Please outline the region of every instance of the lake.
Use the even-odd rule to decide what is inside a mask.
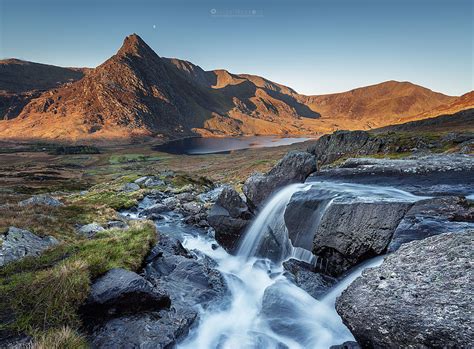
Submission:
[[[178,154],[197,155],[202,154],[225,153],[236,150],[282,146],[307,141],[315,138],[303,137],[289,137],[267,136],[243,136],[239,137],[222,137],[202,138],[198,137],[181,139],[182,140],[171,141],[154,147],[153,149],[162,152],[174,154]]]

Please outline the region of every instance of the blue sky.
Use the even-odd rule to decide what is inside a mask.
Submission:
[[[287,85],[304,94],[319,94],[343,91],[388,80],[410,81],[450,95],[459,95],[473,89],[473,0],[324,0],[302,1],[259,0],[249,1],[221,0],[217,1],[181,0],[95,0],[0,0],[0,58],[14,57],[27,60],[64,66],[96,66],[116,52],[126,35],[136,32],[161,56],[185,59],[199,65],[205,70],[223,68],[235,73],[247,73],[256,74]]]

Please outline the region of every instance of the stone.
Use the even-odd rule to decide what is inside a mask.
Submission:
[[[173,210],[180,204],[178,199],[175,197],[168,197],[170,198],[166,198],[162,201],[163,203],[163,204],[167,206],[169,210]]]
[[[338,276],[357,264],[367,259],[381,254],[386,251],[395,230],[405,214],[413,203],[401,202],[379,202],[371,203],[357,202],[355,203],[333,203],[325,211],[313,240],[313,253],[321,258],[323,262],[319,264],[318,271],[334,276]]]
[[[127,223],[122,221],[116,220],[111,221],[107,222],[107,228],[112,229],[126,229],[129,227]]]
[[[379,267],[368,269],[347,288],[337,300],[336,309],[345,324],[353,334],[359,344],[364,348],[469,348],[474,341],[474,330],[472,291],[472,262],[474,258],[473,246],[474,242],[474,230],[469,230],[462,233],[454,233],[442,234],[402,245],[398,251],[388,255]]]
[[[193,214],[195,215],[199,213],[203,210],[203,205],[199,203],[195,202],[187,202],[182,205],[182,209],[187,213]]]
[[[226,186],[221,191],[215,203],[208,214],[207,219],[210,225],[215,231],[215,240],[225,249],[231,253],[235,251],[238,246],[240,239],[252,217],[253,216],[246,204],[237,192],[231,186]]]
[[[134,272],[123,269],[117,268],[110,270],[104,275],[95,281],[91,287],[90,293],[85,303],[81,308],[81,312],[84,318],[89,321],[96,322],[105,318],[113,317],[121,315],[138,313],[142,311],[157,311],[170,306],[171,302],[169,296],[162,291],[158,289],[145,279]]]
[[[176,197],[179,201],[184,203],[193,201],[197,198],[193,194],[189,192],[184,192],[186,193],[181,193],[176,195]]]
[[[21,229],[14,227],[9,227],[8,231],[4,234],[0,234],[0,266],[2,266],[9,263],[23,258],[27,256],[38,256],[45,250],[59,243],[58,240],[50,236],[40,237],[27,230]]]
[[[127,183],[123,185],[120,190],[124,192],[131,192],[135,191],[140,190],[140,186],[138,184],[134,183]]]
[[[140,212],[140,216],[143,216],[149,218],[155,215],[155,216],[159,214],[170,210],[168,206],[164,204],[157,203],[145,208]]]
[[[242,189],[247,199],[247,205],[254,211],[262,208],[264,201],[268,198],[278,189],[286,185],[293,183],[304,182],[309,175],[317,170],[317,166],[316,157],[310,153],[298,151],[291,151],[284,156],[267,174],[254,174],[246,180]]]
[[[142,185],[145,181],[149,179],[149,177],[148,176],[144,176],[142,177],[141,177],[134,181],[135,184]]]
[[[347,341],[339,345],[333,345],[328,349],[361,349],[360,345],[356,342],[352,341]]]
[[[287,260],[283,264],[284,269],[291,274],[290,279],[299,287],[305,291],[315,299],[321,299],[336,282],[337,280],[333,278],[316,272],[314,266],[294,259]]]
[[[19,202],[18,204],[19,206],[40,205],[55,207],[63,206],[63,204],[58,200],[48,195],[35,195],[28,199]]]
[[[152,187],[163,186],[165,185],[165,182],[162,180],[151,177],[152,178],[147,178],[147,179],[143,184],[144,186],[148,188]]]
[[[474,229],[474,208],[464,197],[450,196],[437,197],[416,202],[410,209],[399,224],[394,233],[388,248],[388,252],[394,252],[403,244],[415,240],[420,240],[437,234],[452,232],[462,232],[469,228]]]
[[[81,226],[77,231],[77,233],[85,236],[89,238],[91,238],[95,236],[96,234],[105,230],[100,224],[94,222],[86,225]]]

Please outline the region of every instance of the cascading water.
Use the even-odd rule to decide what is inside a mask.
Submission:
[[[324,298],[317,300],[291,282],[285,275],[282,263],[285,259],[294,258],[313,264],[316,257],[308,250],[301,247],[293,247],[283,217],[288,203],[293,195],[316,188],[321,196],[321,204],[313,215],[309,216],[311,229],[315,229],[326,209],[333,201],[415,201],[421,198],[396,189],[362,185],[326,182],[319,183],[292,184],[282,189],[269,200],[245,234],[236,256],[231,255],[221,248],[213,248],[214,239],[201,236],[187,236],[182,244],[189,250],[197,250],[216,261],[218,269],[225,278],[230,294],[226,300],[210,309],[201,311],[199,323],[178,347],[182,349],[200,349],[269,348],[282,349],[325,348],[354,338],[343,324],[334,307],[336,298],[364,269],[381,263],[383,257],[377,257],[356,268],[329,291]]]

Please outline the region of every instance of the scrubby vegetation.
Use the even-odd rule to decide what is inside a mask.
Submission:
[[[80,320],[77,311],[87,297],[91,281],[113,268],[124,268],[132,270],[136,270],[140,267],[145,256],[156,241],[156,233],[153,223],[145,221],[132,222],[129,229],[117,229],[107,230],[98,234],[95,238],[90,240],[86,239],[68,244],[62,244],[47,251],[37,258],[31,257],[9,264],[0,269],[0,292],[2,296],[0,303],[0,315],[3,319],[0,330],[5,330],[28,333],[34,337],[47,342],[48,334],[51,329],[60,330],[64,325],[74,329],[80,328]]]

